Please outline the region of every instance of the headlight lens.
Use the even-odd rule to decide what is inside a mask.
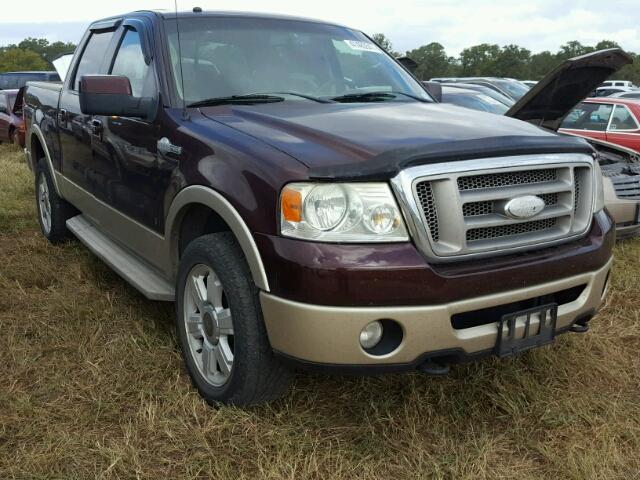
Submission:
[[[605,207],[604,198],[603,176],[601,168],[597,160],[594,165],[595,181],[595,188],[594,211],[598,212]]]
[[[307,183],[291,183],[283,189],[280,200],[281,218],[281,234],[289,237],[329,242],[401,242],[409,240],[401,214],[389,186],[385,183],[341,183],[329,184]]]

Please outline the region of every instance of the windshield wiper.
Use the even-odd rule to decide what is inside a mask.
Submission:
[[[331,98],[331,100],[344,103],[366,101],[372,102],[379,101],[383,101],[396,98],[399,95],[405,96],[424,103],[428,101],[428,100],[403,92],[395,91],[370,91],[372,92],[353,93]]]
[[[187,105],[187,107],[193,107],[212,106],[228,104],[232,104],[249,105],[261,103],[272,103],[281,102],[285,100],[283,97],[274,95],[262,94],[249,94],[247,95],[237,95],[222,97],[215,97],[194,102]]]
[[[287,95],[295,96],[299,97],[320,103],[332,103],[332,101],[327,99],[324,99],[308,95],[295,92],[286,92],[282,91],[284,92],[273,92],[274,94]]]

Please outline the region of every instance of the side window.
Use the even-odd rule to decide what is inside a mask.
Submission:
[[[139,33],[133,30],[128,30],[123,39],[117,52],[113,66],[110,73],[114,75],[121,75],[129,78],[131,85],[133,96],[138,97],[142,96],[145,89],[145,85],[149,72],[149,67],[145,62]]]
[[[576,129],[596,131],[605,131],[607,127],[614,106],[610,104],[586,103],[582,103],[569,114],[562,123],[561,128]]]
[[[613,131],[618,130],[637,130],[640,128],[636,122],[636,121],[627,107],[620,105],[616,105],[615,108],[609,129]]]
[[[76,71],[73,85],[73,89],[78,91],[80,80],[83,75],[96,74],[101,73],[101,69],[105,56],[106,52],[113,35],[113,30],[106,32],[92,33],[84,50]]]

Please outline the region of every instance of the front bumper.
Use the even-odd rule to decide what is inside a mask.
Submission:
[[[261,293],[261,302],[270,342],[276,352],[304,363],[330,365],[335,367],[348,366],[381,366],[412,367],[430,355],[456,351],[468,356],[485,352],[490,353],[496,344],[497,332],[497,323],[493,322],[467,328],[457,329],[452,326],[452,316],[540,297],[569,289],[584,287],[574,300],[559,305],[556,329],[558,333],[565,331],[578,319],[589,317],[596,311],[606,292],[606,285],[612,260],[608,260],[605,266],[594,271],[540,284],[533,287],[516,289],[439,305],[403,307],[347,307],[312,305],[288,300],[266,293]],[[371,355],[363,350],[358,342],[361,329],[370,322],[378,319],[392,319],[402,327],[402,341],[394,351],[381,356]],[[522,334],[523,325],[520,325],[518,334]]]

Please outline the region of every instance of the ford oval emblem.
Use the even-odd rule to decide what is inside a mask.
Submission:
[[[515,219],[527,219],[535,216],[544,210],[545,204],[543,199],[534,195],[527,195],[510,199],[504,206],[504,214],[509,217]]]

